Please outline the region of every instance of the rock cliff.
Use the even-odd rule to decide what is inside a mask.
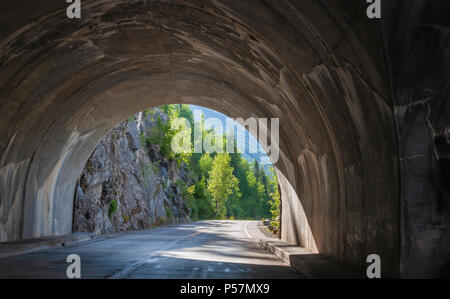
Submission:
[[[135,115],[112,130],[98,145],[87,162],[78,181],[75,201],[74,220],[74,231],[85,231],[99,233],[107,233],[128,230],[148,229],[154,226],[166,223],[177,223],[189,221],[189,210],[185,206],[180,190],[176,183],[180,180],[186,182],[190,181],[187,169],[175,161],[168,161],[160,152],[160,147],[150,144],[146,141],[159,121],[167,122],[167,115],[156,108],[146,112]]]

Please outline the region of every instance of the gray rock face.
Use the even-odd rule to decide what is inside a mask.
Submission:
[[[101,233],[146,229],[164,223],[176,223],[189,221],[189,212],[185,206],[179,188],[176,184],[177,180],[189,181],[187,170],[180,166],[174,161],[169,161],[159,153],[159,146],[147,144],[144,140],[152,134],[152,130],[157,124],[158,118],[162,121],[167,121],[167,116],[155,108],[148,115],[138,114],[117,126],[98,145],[87,162],[78,181],[76,196],[74,219],[74,230]]]

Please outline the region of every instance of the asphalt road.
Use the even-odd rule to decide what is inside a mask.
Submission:
[[[0,258],[0,278],[67,278],[66,271],[70,264],[66,262],[67,256],[71,254],[79,254],[81,261],[81,278],[106,278],[119,279],[123,278],[194,279],[287,279],[306,278],[302,274],[295,271],[281,260],[256,244],[259,238],[266,238],[259,229],[256,221],[203,221],[189,224],[165,226],[146,231],[131,232],[109,235],[76,244],[45,249],[10,257]]]

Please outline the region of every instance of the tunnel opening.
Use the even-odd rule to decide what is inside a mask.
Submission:
[[[175,103],[203,105],[233,117],[280,118],[280,160],[275,164],[282,194],[282,239],[359,267],[365,266],[365,258],[372,250],[383,256],[386,272],[396,273],[398,187],[396,183],[396,153],[391,104],[387,87],[381,44],[366,43],[367,36],[378,36],[377,26],[362,22],[363,31],[348,31],[346,11],[330,5],[340,18],[331,17],[317,2],[311,2],[309,11],[288,2],[273,4],[262,2],[209,3],[203,6],[185,2],[106,2],[85,2],[83,19],[76,23],[58,14],[50,14],[33,25],[15,33],[2,42],[10,48],[2,58],[5,80],[2,91],[11,100],[2,106],[1,134],[3,198],[0,228],[2,242],[63,234],[72,231],[73,188],[85,162],[101,138],[118,123],[147,107]],[[330,23],[317,23],[314,30],[310,23],[319,15]],[[336,45],[335,53],[331,53],[325,39]],[[299,11],[310,14],[300,18]]]
[[[262,220],[273,236],[280,237],[280,197],[278,181],[272,162],[278,160],[278,136],[273,136],[279,132],[272,132],[270,137],[274,143],[273,147],[267,141],[266,127],[257,127],[259,121],[264,125],[268,120],[240,119],[234,120],[219,112],[195,105],[170,104],[145,110],[129,117],[111,130],[99,143],[89,157],[77,181],[75,190],[73,228],[74,232],[108,233],[122,231],[147,229],[165,224],[183,223],[192,221],[220,219],[241,220]],[[258,140],[258,136],[271,152],[270,159],[265,149]]]

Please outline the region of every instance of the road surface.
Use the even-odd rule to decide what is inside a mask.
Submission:
[[[144,231],[119,233],[69,245],[40,250],[15,256],[0,259],[0,278],[67,278],[66,270],[69,265],[66,261],[68,255],[73,254],[79,255],[81,260],[81,278],[106,278],[119,279],[123,278],[196,279],[286,279],[306,278],[302,274],[295,271],[274,255],[257,245],[257,240],[265,237],[257,226],[258,221],[204,221],[187,224],[166,226]]]

